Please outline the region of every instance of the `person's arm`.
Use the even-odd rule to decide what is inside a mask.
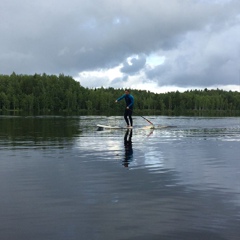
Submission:
[[[125,99],[125,94],[123,95],[116,100],[115,102],[117,102],[123,99],[124,97]]]

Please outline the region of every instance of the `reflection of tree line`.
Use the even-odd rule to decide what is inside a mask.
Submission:
[[[105,89],[90,89],[82,87],[79,82],[75,81],[72,77],[61,74],[59,76],[42,74],[28,75],[18,75],[14,73],[10,75],[0,75],[0,110],[5,111],[22,111],[30,113],[43,113],[68,111],[68,113],[89,114],[95,113],[102,114],[108,113],[110,115],[122,113],[122,104],[115,106],[114,100],[122,94],[122,89],[115,89],[111,88]],[[171,92],[160,94],[155,94],[148,91],[132,90],[135,100],[134,114],[144,115],[151,114],[205,114],[222,114],[227,115],[240,114],[240,93],[236,92],[219,90],[199,90],[187,91],[183,93],[178,92]]]
[[[79,128],[78,124],[74,124],[70,122],[68,118],[35,118],[29,117],[31,118],[13,117],[6,118],[2,117],[4,118],[0,118],[0,134],[3,138],[5,135],[8,139],[15,140],[19,139],[30,140],[34,142],[45,141],[68,141],[74,138],[74,136],[79,135]]]

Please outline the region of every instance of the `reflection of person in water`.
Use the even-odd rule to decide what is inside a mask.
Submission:
[[[132,140],[132,129],[128,129],[125,134],[124,139],[125,157],[124,155],[123,165],[126,167],[128,167],[129,163],[131,162],[133,157]]]

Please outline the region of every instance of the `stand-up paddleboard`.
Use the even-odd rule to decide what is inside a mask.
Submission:
[[[98,130],[109,129],[131,129],[133,128],[125,127],[117,126],[103,125],[99,124],[97,125],[98,129]]]
[[[96,130],[100,131],[106,129],[110,130],[113,129],[111,130],[118,129],[131,129],[133,128],[125,127],[117,126],[103,125],[99,124],[97,125],[98,129]],[[156,125],[150,125],[148,126],[139,126],[135,128],[140,129],[146,129],[144,130],[153,129],[162,129],[167,128],[174,127],[176,126],[172,126]]]
[[[149,126],[144,126],[139,128],[142,129],[147,129],[145,130],[150,129],[160,129],[172,127],[172,126],[157,125],[151,125]]]

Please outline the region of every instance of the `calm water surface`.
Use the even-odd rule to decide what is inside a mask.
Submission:
[[[167,125],[172,127],[156,130],[144,130],[137,127],[131,131],[123,130],[97,131],[96,124],[124,125],[122,117],[60,117],[56,116],[20,117],[0,116],[0,240],[21,240],[32,239],[36,240],[109,239],[134,239],[193,240],[197,239],[226,240],[238,240],[240,235],[240,118],[164,117],[147,117],[150,121],[157,125]],[[149,124],[140,117],[134,117],[135,126],[144,126]]]

